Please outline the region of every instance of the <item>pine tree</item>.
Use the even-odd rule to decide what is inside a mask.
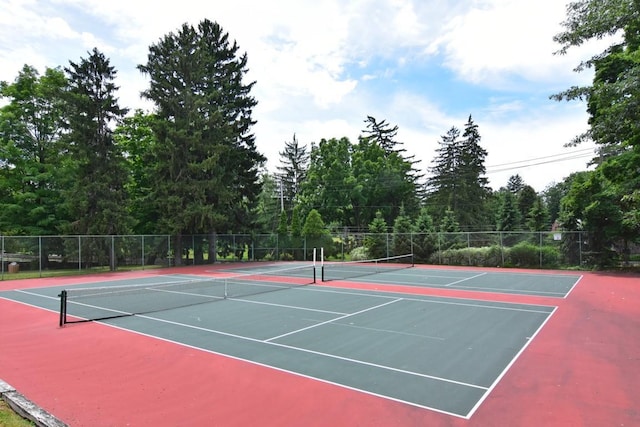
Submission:
[[[512,192],[508,191],[501,192],[501,203],[499,209],[497,220],[497,231],[515,231],[520,230],[522,221],[516,205],[516,199]]]
[[[375,217],[369,226],[369,234],[365,237],[364,244],[370,257],[376,259],[382,258],[387,256],[387,224],[383,217],[382,213],[378,210]]]
[[[67,196],[68,205],[75,218],[70,231],[83,234],[107,235],[112,234],[126,234],[130,228],[130,219],[128,215],[128,199],[125,189],[127,174],[123,155],[114,138],[112,125],[121,121],[128,110],[119,107],[116,93],[118,88],[114,83],[117,72],[108,59],[94,48],[89,57],[81,59],[78,63],[70,62],[70,66],[65,69],[68,80],[69,133],[66,137],[74,159],[75,175]]]
[[[282,196],[286,204],[287,211],[292,211],[296,197],[299,193],[301,184],[306,178],[310,156],[305,145],[301,145],[294,134],[291,142],[285,142],[285,147],[283,151],[279,153],[281,165],[277,167],[278,172],[278,177],[280,180]]]
[[[253,221],[251,211],[261,190],[259,172],[266,159],[257,150],[251,128],[255,123],[252,117],[252,109],[258,103],[250,94],[255,82],[245,84],[244,79],[247,69],[247,54],[240,55],[238,46],[218,24],[205,19],[195,28],[185,23],[177,34],[170,33],[150,47],[147,64],[137,67],[150,78],[150,87],[142,94],[156,104],[158,120],[153,124],[157,140],[154,153],[154,175],[156,179],[152,191],[160,216],[161,230],[178,236],[176,254],[182,250],[180,235],[185,234],[213,233],[222,230],[249,230]]]
[[[418,217],[415,222],[413,229],[414,234],[413,237],[413,250],[416,262],[427,263],[431,255],[435,251],[437,240],[433,221],[426,208],[422,208]]]
[[[461,208],[456,210],[456,216],[457,220],[460,224],[464,224],[467,229],[480,229],[486,222],[486,203],[490,193],[488,186],[488,180],[485,176],[486,170],[484,163],[488,152],[480,146],[481,139],[477,126],[470,115],[464,129],[460,146],[459,177],[461,184],[458,191],[462,200]]]
[[[460,153],[460,132],[458,128],[452,127],[445,135],[441,136],[440,146],[436,151],[436,155],[433,161],[434,165],[429,169],[431,176],[427,181],[427,203],[434,217],[438,219],[443,217],[447,209],[451,208],[455,209],[457,204],[458,177]]]
[[[392,255],[398,256],[413,253],[412,241],[412,237],[411,233],[412,229],[411,219],[405,214],[404,209],[401,209],[399,214],[394,221],[392,243],[393,252]]]
[[[479,229],[487,222],[485,207],[490,194],[488,187],[488,179],[484,177],[485,171],[484,161],[487,153],[480,145],[481,138],[477,127],[470,115],[461,138],[459,129],[453,126],[441,139],[437,154],[433,161],[434,166],[430,168],[431,176],[427,182],[427,203],[433,215],[438,220],[443,218],[447,209],[452,211],[458,224],[465,229]]]

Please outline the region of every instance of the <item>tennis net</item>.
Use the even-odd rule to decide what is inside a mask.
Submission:
[[[291,268],[236,275],[225,277],[211,277],[140,284],[89,287],[64,289],[60,294],[60,326],[70,323],[86,322],[152,313],[229,299],[288,289],[315,283],[315,267],[306,265]]]
[[[414,266],[413,253],[404,255],[375,259],[353,261],[322,263],[322,281],[343,280],[399,270],[412,267]]]

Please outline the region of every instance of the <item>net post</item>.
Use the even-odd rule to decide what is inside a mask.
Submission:
[[[320,250],[320,255],[321,273],[321,281],[324,282],[325,280],[324,261],[324,247],[321,247]]]
[[[314,247],[313,250],[313,284],[317,283],[316,278],[316,266],[317,252],[317,248]]]
[[[63,327],[66,322],[67,299],[67,291],[63,289],[59,295],[60,299],[60,312],[59,327]]]

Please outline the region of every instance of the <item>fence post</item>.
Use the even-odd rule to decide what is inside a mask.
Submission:
[[[539,256],[540,268],[544,267],[543,266],[543,241],[542,232],[539,232]]]
[[[38,236],[39,244],[39,257],[38,255],[39,263],[39,276],[41,279],[42,275],[42,236]]]
[[[4,277],[4,262],[5,246],[5,242],[4,235],[2,235],[1,238],[1,250],[0,254],[1,274],[1,278],[3,281]]]
[[[81,241],[81,237],[82,236],[78,235],[78,267],[80,272],[82,270],[81,263],[82,258]]]
[[[583,263],[582,258],[582,232],[580,231],[578,231],[578,235],[579,251],[579,265],[581,268]]]

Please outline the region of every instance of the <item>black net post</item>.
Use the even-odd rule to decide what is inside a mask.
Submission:
[[[60,298],[60,312],[59,327],[63,327],[66,322],[67,300],[67,292],[66,290],[62,290],[59,296]]]

